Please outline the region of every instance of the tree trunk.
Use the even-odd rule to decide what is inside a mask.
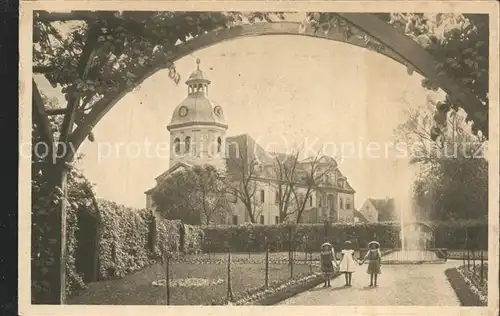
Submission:
[[[67,176],[68,168],[64,165],[48,165],[46,178],[47,180],[47,192],[54,192],[58,186],[62,191],[61,201],[53,206],[51,210],[47,210],[49,214],[43,223],[33,221],[33,224],[43,225],[44,230],[41,236],[42,240],[40,258],[32,258],[32,260],[38,260],[43,261],[38,265],[32,264],[32,282],[38,282],[46,285],[41,289],[41,293],[32,293],[32,301],[38,304],[64,304],[66,296],[65,285],[66,287],[66,240]],[[37,214],[32,214],[32,216],[37,216]],[[32,254],[37,252],[32,251]]]

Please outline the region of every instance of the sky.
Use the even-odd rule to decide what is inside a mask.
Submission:
[[[300,36],[261,36],[224,42],[189,55],[176,62],[176,68],[182,79],[178,86],[168,78],[168,71],[158,72],[143,83],[137,90],[126,95],[94,128],[95,142],[85,141],[79,149],[85,156],[78,166],[90,180],[96,184],[96,195],[133,207],[145,207],[145,191],[155,186],[154,178],[168,169],[168,155],[157,155],[151,148],[169,142],[169,134],[166,128],[175,107],[187,97],[187,86],[183,83],[196,67],[196,57],[201,59],[200,67],[212,82],[209,88],[209,98],[222,106],[228,126],[226,137],[246,133],[267,149],[277,151],[291,151],[300,145],[317,150],[323,146],[326,154],[337,157],[342,172],[356,191],[355,205],[358,209],[368,197],[395,196],[404,187],[411,187],[406,157],[397,157],[392,149],[387,154],[377,150],[368,157],[370,144],[383,148],[395,141],[393,129],[405,120],[404,110],[413,106],[422,106],[427,100],[427,91],[421,87],[421,75],[408,75],[406,67],[382,55],[347,44]],[[35,77],[41,91],[47,95],[63,99],[58,89],[53,89],[43,77]]]

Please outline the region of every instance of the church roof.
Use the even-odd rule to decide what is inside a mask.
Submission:
[[[185,126],[196,125],[212,125],[227,128],[227,126],[222,109],[218,104],[210,100],[203,93],[195,93],[190,95],[175,108],[170,123],[167,127],[168,129]]]
[[[254,162],[257,163],[262,164],[266,162],[270,162],[272,158],[270,156],[253,138],[246,134],[239,135],[226,138],[227,155],[226,162],[226,171],[229,176],[240,176],[243,172],[248,173],[250,164]]]
[[[202,70],[198,69],[194,71],[193,71],[186,82],[186,84],[189,84],[194,81],[202,81],[211,82],[205,76]]]
[[[207,97],[208,86],[210,82],[199,67],[200,62],[198,58],[197,63],[197,69],[192,72],[186,83],[189,87],[189,92],[187,97],[174,109],[170,123],[167,127],[168,130],[175,128],[194,125],[207,125],[216,126],[227,129],[227,125],[224,116],[223,108],[218,104],[214,102]]]

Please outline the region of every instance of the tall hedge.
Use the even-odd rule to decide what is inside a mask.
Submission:
[[[71,203],[68,211],[67,266],[67,294],[72,295],[78,290],[83,289],[86,285],[76,269],[75,251],[78,246],[78,241],[75,237],[77,232],[81,229],[76,215],[78,211],[87,212],[94,215],[99,227],[98,240],[99,280],[120,277],[152,264],[161,256],[164,250],[174,253],[184,252],[189,253],[196,253],[201,252],[201,242],[203,238],[203,231],[197,226],[184,225],[179,221],[172,221],[154,216],[151,210],[130,208],[105,199],[99,199],[94,203],[90,200],[79,200],[79,203]],[[184,245],[181,245],[181,233],[184,237]],[[89,232],[83,234],[95,234],[95,231]]]
[[[99,246],[99,272],[102,279],[110,277],[121,277],[131,272],[139,269],[152,263],[151,256],[148,252],[148,239],[151,217],[151,213],[146,210],[134,210],[110,201],[101,200],[99,203],[99,209],[101,217],[101,232]]]
[[[290,248],[290,233],[292,237],[293,248],[309,251],[317,250],[324,241],[344,243],[347,239],[353,241],[357,247],[365,247],[368,242],[374,239],[380,243],[382,248],[400,248],[400,225],[396,222],[381,222],[379,223],[336,223],[327,225],[321,224],[277,225],[262,225],[214,226],[204,227],[203,252],[218,252],[225,251],[228,245],[233,252],[257,252],[264,251],[266,237],[271,250],[286,251]],[[466,227],[468,227],[469,235],[469,246],[479,249],[487,248],[487,223],[475,222],[452,222],[435,224],[435,247],[456,249],[465,247],[463,236]]]

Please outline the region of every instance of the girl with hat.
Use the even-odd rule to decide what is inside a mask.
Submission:
[[[344,249],[342,249],[341,254],[342,254],[341,261],[339,267],[339,271],[343,273],[344,273],[346,282],[345,286],[351,286],[352,278],[352,273],[355,272],[355,261],[357,264],[357,260],[354,257],[354,252],[353,245],[351,241],[347,241],[343,244],[345,244]]]
[[[367,272],[370,276],[370,286],[377,286],[377,277],[381,272],[381,261],[380,244],[376,241],[372,241],[368,244],[369,250],[361,263],[360,261],[360,265],[364,263],[368,259],[368,265]]]
[[[320,257],[321,263],[321,269],[325,277],[325,283],[323,287],[330,287],[330,279],[334,272],[334,264],[337,265],[337,263],[334,256],[333,247],[330,243],[326,242],[321,246],[321,253]]]

